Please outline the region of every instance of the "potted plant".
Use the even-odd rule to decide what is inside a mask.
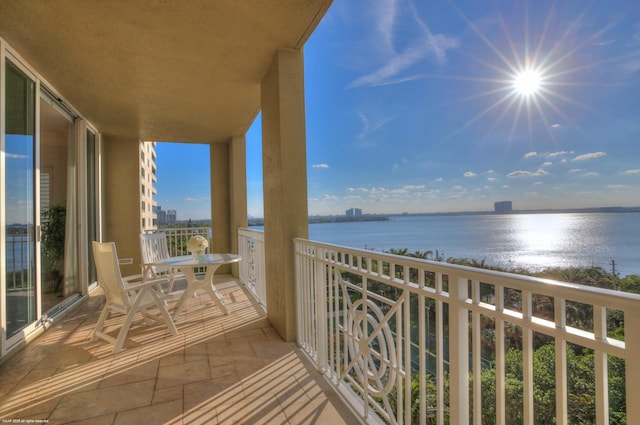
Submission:
[[[62,261],[64,257],[65,243],[65,234],[66,210],[65,206],[60,205],[58,206],[53,206],[43,211],[42,218],[42,228],[41,251],[44,263],[46,268],[45,270],[49,277],[50,287],[57,293],[63,279],[63,266]]]

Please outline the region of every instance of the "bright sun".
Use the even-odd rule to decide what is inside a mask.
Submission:
[[[532,96],[539,92],[541,88],[542,78],[540,71],[531,68],[518,72],[513,79],[513,87],[515,92],[520,95],[527,97]]]

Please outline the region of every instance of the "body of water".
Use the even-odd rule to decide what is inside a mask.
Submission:
[[[407,248],[411,252],[436,251],[446,259],[450,257],[483,260],[488,264],[507,268],[522,267],[533,270],[555,267],[588,266],[599,266],[611,272],[613,259],[617,272],[624,276],[630,274],[640,274],[640,213],[559,213],[551,214],[463,215],[393,216],[387,221],[309,224],[310,239],[328,243],[358,248],[374,249],[378,251]]]

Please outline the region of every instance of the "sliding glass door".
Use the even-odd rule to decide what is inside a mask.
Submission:
[[[5,213],[5,231],[6,238],[5,261],[6,267],[5,312],[6,340],[10,339],[35,320],[37,311],[36,300],[37,275],[36,270],[36,207],[35,203],[36,181],[36,140],[35,136],[36,114],[36,83],[28,74],[7,60],[5,64],[5,85],[4,90],[5,100],[5,160],[4,165],[5,185],[4,189]]]
[[[87,198],[87,242],[88,264],[88,283],[91,284],[97,280],[97,274],[93,257],[92,246],[92,241],[99,241],[98,220],[99,191],[98,178],[98,146],[97,135],[92,129],[87,129],[85,134],[86,138],[86,166]]]
[[[68,205],[69,193],[69,186],[74,187],[73,163],[75,156],[74,128],[74,118],[43,85],[41,85],[39,109],[39,186],[40,233],[41,273],[40,297],[43,314],[51,314],[53,309],[70,296],[74,295],[78,292],[75,270],[69,270],[66,254],[70,249],[75,250],[76,241],[68,239],[67,215],[73,213],[74,205]]]

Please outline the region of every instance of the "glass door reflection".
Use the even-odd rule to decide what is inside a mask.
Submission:
[[[6,75],[5,84],[6,107],[5,118],[6,133],[5,140],[5,222],[6,248],[5,253],[7,269],[6,274],[6,339],[11,338],[36,319],[36,241],[35,234],[36,214],[34,202],[35,186],[35,149],[36,145],[35,134],[35,82],[17,67],[7,60],[5,64]]]

